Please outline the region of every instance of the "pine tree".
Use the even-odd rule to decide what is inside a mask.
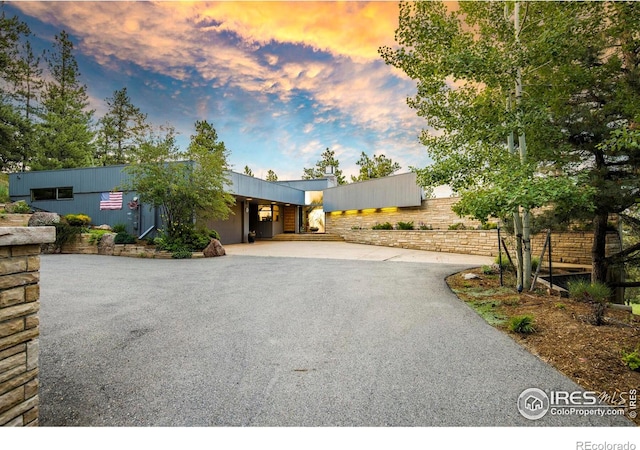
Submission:
[[[141,112],[139,108],[133,105],[125,87],[120,90],[116,90],[111,98],[106,99],[109,110],[99,122],[98,140],[97,144],[96,161],[103,165],[118,164],[124,164],[132,161],[134,150],[145,135],[150,131],[150,126],[146,123],[147,115]]]
[[[339,162],[337,158],[335,158],[335,151],[334,151],[327,148],[321,155],[321,160],[317,161],[316,166],[312,168],[304,168],[302,178],[307,180],[324,178],[328,167],[333,167],[333,174],[336,178],[339,185],[347,183],[342,172],[339,168]]]
[[[80,83],[80,74],[77,62],[73,53],[73,45],[67,33],[63,30],[55,39],[53,52],[49,53],[47,60],[51,78],[45,85],[42,103],[43,108],[42,121],[38,128],[38,153],[36,159],[33,163],[33,168],[37,170],[90,166],[94,152],[92,122],[93,111],[87,110],[88,104],[88,98],[86,86]]]

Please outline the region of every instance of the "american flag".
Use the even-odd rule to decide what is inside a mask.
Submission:
[[[101,193],[100,206],[100,210],[117,210],[122,209],[123,197],[123,192],[109,192],[107,193]]]

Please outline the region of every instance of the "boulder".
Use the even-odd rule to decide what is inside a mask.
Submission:
[[[479,279],[481,278],[476,274],[472,273],[468,273],[464,275],[464,279],[466,280]]]
[[[207,246],[203,251],[204,257],[210,257],[225,256],[226,252],[222,245],[220,241],[216,239],[211,239],[210,243]]]
[[[115,242],[114,242],[116,234],[112,234],[108,233],[103,235],[100,240],[98,244],[98,253],[102,255],[111,255],[113,254]]]
[[[93,229],[102,230],[112,231],[112,227],[106,224],[102,224],[104,225],[94,226]]]
[[[51,226],[55,224],[60,223],[60,217],[57,213],[47,212],[34,212],[29,219],[28,224],[29,227],[42,226]]]

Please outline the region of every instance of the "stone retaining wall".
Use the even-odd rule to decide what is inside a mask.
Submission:
[[[37,426],[39,405],[38,388],[39,324],[39,292],[40,244],[55,241],[55,227],[13,228],[0,228],[0,426]]]
[[[496,257],[498,253],[498,243],[496,230],[355,230],[348,230],[339,233],[347,242],[432,251]],[[558,262],[587,265],[591,264],[591,249],[593,238],[592,233],[582,232],[552,234],[552,260]],[[607,235],[607,255],[620,250],[620,241],[617,233],[613,232]],[[542,234],[532,237],[532,256],[538,257],[543,247],[546,234]],[[511,254],[513,246],[508,244]],[[511,240],[506,236],[507,243]]]

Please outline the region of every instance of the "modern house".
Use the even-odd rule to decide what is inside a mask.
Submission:
[[[228,172],[230,182],[226,190],[234,196],[236,201],[228,220],[210,221],[202,225],[217,230],[225,244],[247,242],[249,232],[255,232],[257,238],[270,238],[280,233],[326,232],[326,213],[338,215],[348,212],[376,211],[391,207],[420,207],[423,200],[422,190],[416,183],[416,176],[412,173],[397,175],[361,183],[338,186],[332,173],[321,179],[270,182],[234,172]],[[61,215],[82,213],[90,216],[94,224],[124,224],[131,233],[143,238],[162,228],[162,218],[158,209],[140,203],[136,192],[121,190],[128,177],[123,165],[112,166],[12,173],[10,177],[10,196],[13,201],[25,200],[33,209],[54,212]]]

